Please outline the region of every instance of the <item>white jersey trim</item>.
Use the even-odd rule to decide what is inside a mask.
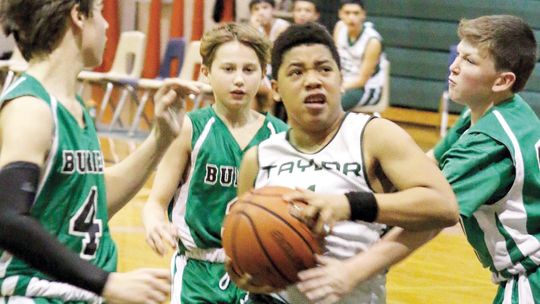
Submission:
[[[183,245],[189,250],[197,247],[196,243],[192,236],[191,231],[185,220],[187,205],[187,200],[189,195],[190,185],[194,172],[199,152],[202,146],[209,134],[212,127],[216,120],[213,116],[206,124],[201,134],[194,145],[191,155],[191,165],[189,174],[185,183],[181,186],[178,197],[175,201],[172,213],[172,218],[173,222],[180,230],[180,238]]]
[[[34,202],[39,198],[41,191],[51,172],[54,161],[58,150],[59,138],[58,118],[57,109],[58,103],[55,97],[50,96],[50,103],[51,113],[53,117],[53,142],[45,163],[45,170],[43,175],[41,178]]]
[[[506,241],[503,235],[498,231],[495,219],[497,217],[503,227],[508,233],[522,254],[538,264],[540,260],[540,242],[533,236],[528,233],[526,225],[527,214],[523,198],[523,189],[525,174],[524,162],[521,149],[518,140],[505,119],[499,111],[495,110],[493,113],[510,140],[514,151],[515,180],[508,194],[492,206],[482,206],[474,215],[480,225],[481,229],[485,231],[484,237],[484,241],[493,261],[495,268],[499,271],[505,270],[512,274],[520,274],[526,272],[524,266],[519,263],[514,265],[511,260],[510,255],[506,247]]]

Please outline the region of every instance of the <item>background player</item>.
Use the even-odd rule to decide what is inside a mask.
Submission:
[[[320,17],[320,13],[317,2],[314,0],[295,0],[293,3],[293,8],[292,12],[294,24],[303,24],[309,22],[317,22]]]
[[[366,105],[372,105],[379,102],[382,92],[382,87],[384,83],[384,73],[380,67],[380,61],[384,59],[385,55],[383,51],[382,38],[380,34],[375,30],[374,25],[370,22],[365,22],[366,16],[366,11],[362,0],[340,0],[339,11],[339,15],[340,21],[336,25],[334,36],[335,42],[338,49],[341,61],[341,68],[343,75],[342,89],[344,93],[342,97],[342,105],[345,110],[351,110]]]
[[[341,106],[341,78],[338,53],[330,35],[322,26],[312,23],[305,25],[293,25],[276,40],[272,51],[273,87],[283,100],[289,117],[290,131],[271,137],[246,153],[241,167],[238,190],[240,195],[254,186],[274,185],[312,189],[315,193],[303,189],[288,198],[294,201],[305,201],[319,206],[337,202],[352,208],[341,219],[351,218],[355,221],[342,221],[335,224],[330,235],[325,238],[328,256],[318,258],[320,266],[301,273],[298,288],[288,288],[282,299],[292,303],[332,303],[341,299],[341,303],[385,303],[385,268],[401,260],[433,236],[433,231],[414,231],[425,229],[435,229],[456,224],[458,218],[457,205],[450,187],[440,172],[413,141],[407,133],[389,121],[362,114],[345,113]],[[268,291],[267,287],[251,286],[247,276],[237,280],[240,286],[254,292]],[[404,227],[392,229],[381,239],[385,225]]]
[[[0,19],[5,33],[13,34],[20,50],[29,64],[28,70],[0,98],[0,248],[0,301],[4,303],[26,303],[97,302],[100,294],[109,303],[159,303],[166,299],[170,282],[169,274],[164,270],[150,269],[124,273],[115,273],[117,256],[107,222],[139,189],[167,147],[179,131],[175,124],[182,119],[182,103],[177,100],[178,94],[188,94],[198,89],[170,84],[158,91],[156,95],[155,124],[151,134],[139,149],[118,165],[104,170],[103,158],[92,120],[76,93],[77,74],[85,67],[100,65],[105,43],[105,33],[108,26],[101,13],[103,2],[99,0],[68,1],[6,0],[0,3]],[[180,111],[179,117],[173,117],[169,112]]]
[[[270,45],[260,32],[248,25],[226,24],[206,32],[201,42],[201,53],[203,60],[202,73],[208,77],[214,93],[215,103],[212,107],[190,112],[184,122],[181,134],[170,147],[159,166],[152,191],[143,213],[143,219],[147,234],[147,242],[156,252],[163,254],[167,247],[176,247],[176,237],[180,237],[178,252],[173,258],[172,265],[174,272],[172,303],[241,303],[246,293],[230,283],[223,265],[225,256],[221,244],[221,228],[227,204],[236,197],[238,167],[244,152],[272,134],[285,130],[286,124],[269,114],[263,115],[249,108],[264,76]],[[169,207],[171,211],[172,224],[165,215]]]
[[[434,156],[457,196],[460,208],[462,224],[468,239],[484,267],[488,267],[493,274],[494,281],[500,284],[494,303],[538,303],[540,296],[540,272],[538,268],[540,257],[540,243],[538,239],[540,232],[538,207],[540,202],[540,121],[535,113],[517,93],[523,89],[535,66],[537,46],[534,34],[529,25],[518,17],[506,15],[496,15],[461,21],[458,28],[458,34],[461,40],[457,47],[458,55],[450,67],[449,92],[451,99],[468,107],[455,125],[434,149]]]

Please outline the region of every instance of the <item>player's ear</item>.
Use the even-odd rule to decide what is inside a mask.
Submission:
[[[280,97],[278,85],[276,80],[272,79],[271,81],[272,93],[272,98],[274,101],[278,101],[281,100],[281,95]]]
[[[76,4],[71,8],[70,13],[70,18],[72,22],[77,28],[82,29],[83,27],[84,15],[81,13],[79,4]]]
[[[209,67],[208,67],[205,65],[201,65],[200,71],[207,79],[209,74],[210,71]]]
[[[509,90],[511,90],[516,80],[516,75],[512,72],[501,72],[497,78],[496,79],[491,89],[495,92],[501,92]]]

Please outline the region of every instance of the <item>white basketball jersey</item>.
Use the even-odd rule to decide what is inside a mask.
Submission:
[[[321,193],[345,193],[351,191],[372,191],[366,179],[362,153],[362,138],[364,127],[372,117],[364,114],[348,113],[335,136],[327,145],[317,152],[308,154],[299,151],[288,142],[287,133],[283,132],[272,136],[258,145],[259,172],[255,184],[255,188],[271,185],[293,188],[297,187],[311,190]],[[365,250],[379,240],[385,226],[375,223],[344,221],[338,223],[334,226],[330,235],[325,238],[325,255],[341,259],[349,258]],[[358,286],[354,292],[338,303],[385,303],[385,275],[381,274]],[[289,287],[283,296],[287,298],[289,303],[308,303],[307,299],[302,296],[294,287]]]
[[[341,66],[344,82],[348,82],[356,80],[358,77],[368,42],[372,39],[376,39],[382,42],[382,38],[376,30],[371,22],[365,22],[363,26],[363,30],[359,38],[355,42],[351,44],[348,34],[348,30],[346,26],[342,26],[337,35],[337,41],[336,45],[340,56]],[[384,83],[384,74],[379,63],[387,56],[383,52],[376,69],[374,73],[365,84],[364,89],[382,87]]]

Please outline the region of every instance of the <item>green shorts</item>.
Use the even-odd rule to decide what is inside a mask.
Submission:
[[[529,304],[540,304],[540,271],[537,269],[536,271],[528,275],[517,275],[507,281],[500,283],[496,296],[493,302],[495,304],[509,303],[514,304],[526,303]]]
[[[244,304],[247,300],[248,295],[246,291],[239,289],[230,279],[226,271],[223,263],[209,262],[185,257],[184,255],[176,254],[172,259],[172,270],[173,284],[171,294],[171,304],[175,304],[184,303],[188,304],[211,303],[233,303]]]

